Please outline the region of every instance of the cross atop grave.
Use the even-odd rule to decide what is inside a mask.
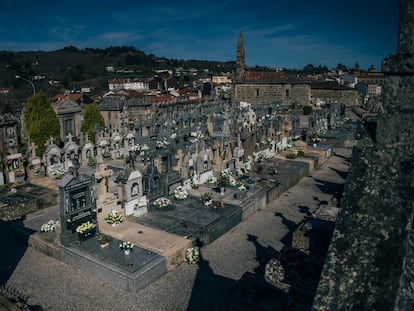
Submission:
[[[33,142],[31,142],[30,151],[31,158],[36,158],[36,149],[39,147]]]
[[[72,143],[72,139],[73,135],[69,132],[67,136],[67,137],[70,143],[71,141]]]
[[[50,140],[50,146],[53,146],[54,144],[54,140],[53,136],[51,136],[49,142]]]
[[[109,188],[109,177],[112,176],[113,172],[111,169],[107,169],[107,165],[102,163],[98,166],[96,174],[94,174],[95,178],[99,184],[99,194],[101,195],[108,192]]]

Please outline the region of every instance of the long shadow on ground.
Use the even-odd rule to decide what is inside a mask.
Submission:
[[[12,224],[22,222],[22,219],[18,220],[12,221],[0,221],[0,239],[1,251],[2,255],[0,257],[0,285],[4,286],[7,282],[26,251],[28,246],[28,240],[22,237],[16,238],[14,231],[10,227]]]

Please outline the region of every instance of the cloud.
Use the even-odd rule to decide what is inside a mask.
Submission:
[[[144,35],[140,35],[133,32],[124,31],[114,32],[108,32],[97,35],[95,39],[99,42],[108,46],[113,45],[120,45],[131,44],[135,43],[140,40],[141,40],[146,37]]]
[[[73,40],[79,37],[79,36],[83,31],[85,27],[82,25],[71,25],[69,22],[66,26],[65,24],[61,25],[55,26],[49,29],[48,33],[51,38],[61,40],[66,40],[68,41]]]

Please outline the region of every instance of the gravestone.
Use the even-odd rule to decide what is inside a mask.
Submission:
[[[148,155],[149,159],[149,162],[145,170],[143,178],[143,192],[147,197],[151,201],[156,200],[155,199],[166,195],[161,183],[161,176],[156,166],[155,167],[154,159],[155,155],[153,151],[150,151]]]
[[[118,192],[119,198],[124,206],[125,216],[129,216],[131,215],[137,217],[144,215],[148,212],[147,205],[147,199],[145,195],[143,195],[143,177],[141,173],[137,170],[133,169],[129,167],[126,167],[123,172],[119,174],[116,180],[118,183]]]
[[[74,240],[94,236],[99,231],[96,219],[96,204],[93,191],[92,182],[93,184],[92,178],[85,175],[76,176],[71,174],[67,174],[58,182],[60,201],[60,210],[61,232],[60,240],[62,245],[69,245],[70,242]],[[88,222],[94,223],[95,227],[89,231],[87,236],[81,236],[76,231],[77,227]]]
[[[54,143],[54,139],[55,138],[51,137],[50,138],[45,144],[47,147],[43,155],[43,162],[45,163],[46,169],[46,173],[50,176],[54,177],[57,173],[60,174],[64,172],[64,167],[62,159],[62,150]]]
[[[82,166],[86,166],[96,162],[91,159],[95,159],[95,148],[94,144],[90,141],[89,140],[87,132],[85,135],[85,143],[82,148],[81,155]]]
[[[4,162],[6,181],[9,184],[13,184],[20,183],[24,182],[25,175],[25,171],[24,162],[25,160],[21,153],[15,153],[17,154],[8,155],[4,158]]]
[[[63,149],[64,158],[64,167],[67,172],[71,167],[75,166],[73,162],[75,158],[79,156],[79,147],[74,141],[73,143],[72,137],[73,137],[71,133],[70,132],[67,136],[68,140]]]

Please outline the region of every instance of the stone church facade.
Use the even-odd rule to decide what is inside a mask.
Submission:
[[[251,104],[259,104],[270,103],[278,101],[284,104],[291,104],[301,106],[306,105],[310,105],[311,101],[311,87],[309,82],[291,77],[279,72],[253,72],[246,70],[244,42],[240,32],[237,45],[237,49],[236,72],[234,86],[234,98],[235,102],[247,102]]]

